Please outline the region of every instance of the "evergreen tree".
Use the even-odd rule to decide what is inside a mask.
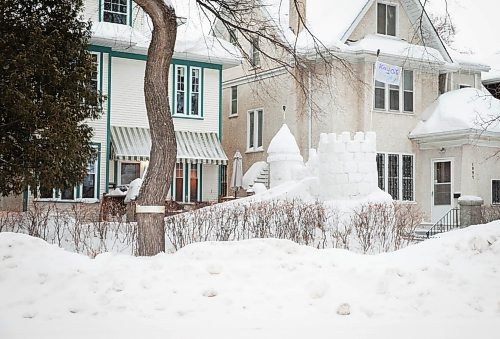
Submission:
[[[0,8],[0,193],[4,195],[20,193],[29,186],[34,194],[38,187],[65,189],[81,183],[86,173],[87,164],[95,157],[95,150],[91,143],[92,129],[84,121],[99,118],[101,102],[99,93],[92,78],[95,66],[92,56],[87,50],[91,34],[91,24],[82,20],[83,0],[1,0]]]

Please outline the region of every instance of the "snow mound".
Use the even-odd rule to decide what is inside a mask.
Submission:
[[[242,178],[242,186],[245,190],[250,188],[250,186],[254,185],[255,181],[258,177],[268,165],[265,161],[259,161],[254,163],[253,163],[251,167],[246,171]]]
[[[173,254],[161,254],[147,259],[106,253],[91,259],[85,256],[67,252],[36,238],[14,233],[0,233],[0,338],[137,338],[138,334],[151,338],[190,338],[269,338],[340,337],[348,339],[371,338],[496,338],[500,311],[500,221],[448,233],[396,252],[367,256],[336,249],[320,250],[283,240],[259,239],[237,242],[212,242],[192,244]],[[426,326],[416,326],[416,322],[423,322]]]
[[[430,106],[423,112],[422,117],[423,121],[419,122],[417,126],[410,134],[410,136],[418,136],[436,133],[476,130],[479,131],[483,130],[500,133],[500,122],[489,124],[487,123],[493,119],[500,117],[500,100],[477,89],[471,88],[464,88],[443,94]]]

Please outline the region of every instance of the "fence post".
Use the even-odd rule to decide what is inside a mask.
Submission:
[[[480,224],[482,221],[482,217],[481,208],[484,202],[482,198],[475,196],[463,196],[459,198],[458,203],[460,207],[460,227],[466,227],[472,225]]]

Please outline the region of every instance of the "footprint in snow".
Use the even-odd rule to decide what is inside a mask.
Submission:
[[[207,289],[203,291],[203,296],[208,297],[214,297],[218,295],[217,291],[214,289]]]

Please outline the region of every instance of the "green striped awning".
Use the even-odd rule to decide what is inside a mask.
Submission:
[[[185,163],[226,164],[228,160],[216,133],[212,132],[175,131],[177,143],[177,161]],[[149,160],[149,156],[151,147],[151,140],[148,128],[129,127],[111,126],[112,158],[116,160],[142,161]]]

